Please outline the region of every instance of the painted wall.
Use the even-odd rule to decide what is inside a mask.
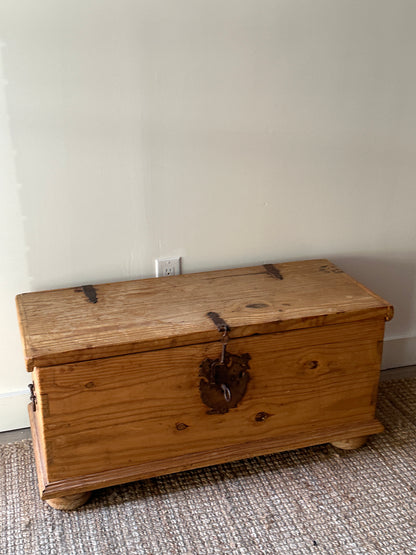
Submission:
[[[412,0],[220,0],[74,0],[65,3],[52,0],[3,0],[0,4],[1,76],[0,262],[1,266],[0,321],[2,360],[0,379],[0,417],[15,411],[17,423],[25,420],[17,399],[28,382],[18,344],[13,297],[19,291],[151,276],[155,257],[181,254],[184,272],[315,257],[329,257],[396,305],[396,317],[387,329],[386,366],[416,363],[416,229],[414,211],[416,200],[416,74],[414,70],[416,3]]]

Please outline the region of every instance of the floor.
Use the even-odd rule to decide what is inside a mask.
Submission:
[[[385,381],[389,380],[416,377],[416,366],[407,366],[407,367],[388,369],[390,370],[383,370],[381,373],[381,381]],[[31,437],[30,428],[21,429],[3,432],[0,433],[0,444],[3,444],[17,441]]]
[[[4,444],[26,439],[31,437],[30,428],[25,428],[21,429],[9,431],[3,432],[0,433],[0,444]]]

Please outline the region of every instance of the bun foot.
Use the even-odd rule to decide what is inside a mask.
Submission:
[[[91,492],[82,492],[82,493],[70,495],[67,496],[48,499],[46,501],[52,508],[60,510],[73,510],[78,508],[87,502],[91,496]]]
[[[333,441],[331,443],[334,447],[345,450],[350,450],[357,449],[361,447],[367,442],[368,436],[359,436],[359,437],[344,439]]]

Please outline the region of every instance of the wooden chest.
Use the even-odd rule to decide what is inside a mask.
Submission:
[[[85,502],[91,490],[135,480],[290,449],[330,442],[343,449],[361,446],[367,436],[384,429],[374,417],[385,321],[393,316],[393,307],[326,260],[313,260],[98,285],[23,294],[16,299],[27,368],[33,375],[32,401],[29,408],[41,497],[57,508],[73,508]]]

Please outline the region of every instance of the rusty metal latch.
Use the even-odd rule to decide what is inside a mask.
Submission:
[[[216,312],[210,312],[206,315],[212,319],[218,330],[222,332],[221,343],[221,354],[219,358],[215,359],[206,358],[201,362],[199,376],[201,377],[199,389],[202,401],[206,405],[211,409],[207,414],[223,414],[228,412],[230,408],[236,407],[245,394],[250,377],[248,370],[249,366],[248,362],[251,358],[249,354],[235,355],[227,352],[227,346],[229,339],[229,335],[230,327]]]
[[[30,391],[30,400],[32,404],[32,408],[35,413],[36,409],[37,399],[36,397],[34,385],[32,383],[27,385]]]
[[[221,318],[219,314],[211,311],[207,313],[207,315],[213,322],[217,328],[219,332],[227,332],[227,334],[230,330],[230,328],[223,318]]]

